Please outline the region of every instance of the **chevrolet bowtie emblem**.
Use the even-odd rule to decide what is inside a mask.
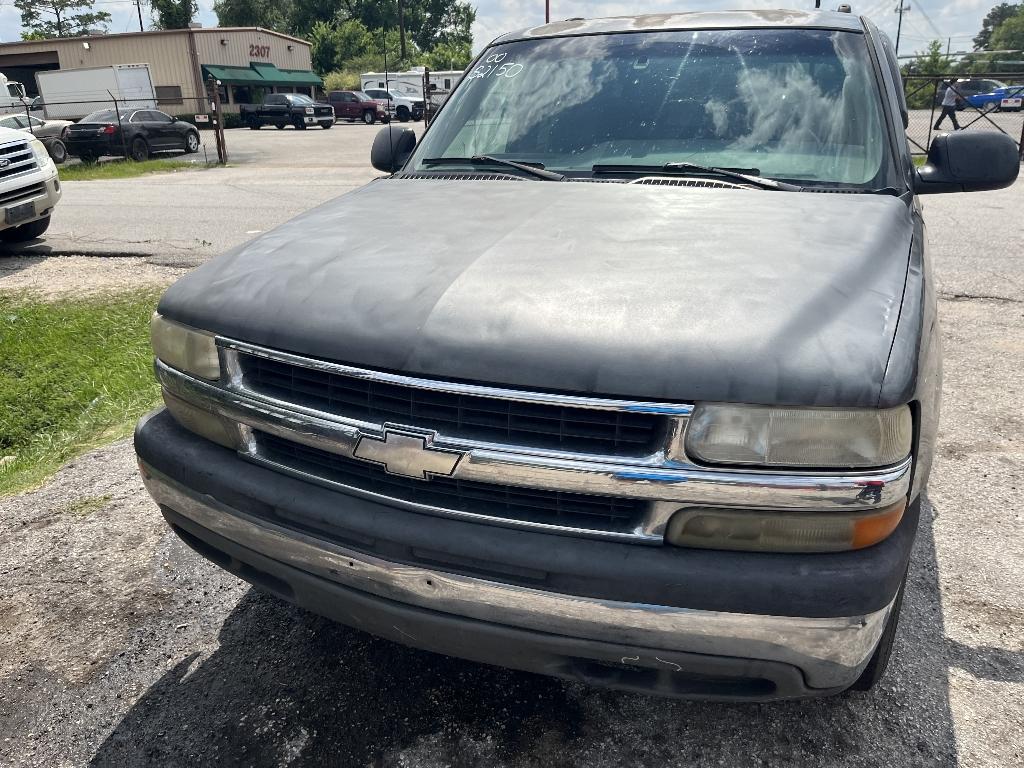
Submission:
[[[366,435],[361,436],[353,453],[355,458],[383,465],[386,473],[428,481],[429,476],[450,476],[464,453],[432,447],[433,435],[398,431],[385,428],[383,438]]]

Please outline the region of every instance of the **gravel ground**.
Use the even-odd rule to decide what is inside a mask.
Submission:
[[[256,765],[423,766],[776,766],[1008,766],[1024,764],[1024,506],[1020,500],[1024,469],[1024,254],[1013,214],[1024,206],[1024,183],[1004,192],[940,197],[926,201],[941,289],[946,365],[940,449],[914,555],[893,666],[879,690],[825,700],[753,706],[688,703],[603,691],[410,650],[328,622],[249,588],[196,556],[167,532],[137,475],[130,445],[123,441],[78,458],[37,491],[0,500],[0,766]]]
[[[18,257],[0,258],[0,293],[28,291],[48,299],[57,299],[68,296],[78,296],[139,288],[168,285],[190,269],[181,263],[170,265],[156,263],[148,258],[71,256],[57,257]]]

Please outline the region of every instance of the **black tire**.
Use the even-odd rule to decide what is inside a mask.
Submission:
[[[306,127],[305,123],[302,118],[296,118],[292,120],[293,127],[297,130],[304,130]]]
[[[399,106],[396,111],[396,116],[400,122],[408,122],[412,118],[412,114],[408,108],[404,106]]]
[[[370,110],[363,111],[363,122],[368,125],[373,125],[376,121],[376,116],[375,112]]]
[[[287,126],[283,123],[277,123],[279,124],[275,124],[275,128],[278,130],[282,130]]]
[[[185,137],[185,145],[184,149],[186,154],[198,153],[199,149],[200,143],[200,138],[197,131],[189,131]]]
[[[95,154],[89,153],[82,153],[79,157],[82,163],[87,164],[92,164],[97,162],[98,158]]]
[[[331,129],[334,125],[333,121],[329,122],[323,122],[321,123],[321,127],[325,130]]]
[[[248,121],[248,126],[250,130],[259,130],[262,126],[256,119],[252,119]]]
[[[0,233],[0,239],[6,242],[23,242],[37,238],[43,235],[47,230],[50,224],[51,217],[48,215],[35,221],[5,230]]]
[[[137,137],[131,142],[130,149],[130,159],[136,162],[143,162],[149,159],[149,148],[147,143],[142,137]]]
[[[858,679],[853,684],[849,689],[855,691],[869,691],[879,682],[886,672],[890,660],[897,631],[898,622],[902,606],[907,578],[905,574],[886,625],[877,647],[868,664]]]
[[[63,164],[68,159],[68,152],[66,146],[62,140],[58,139],[54,139],[47,148],[49,154],[54,163],[58,165]]]

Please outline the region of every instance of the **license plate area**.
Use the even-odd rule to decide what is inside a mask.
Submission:
[[[9,225],[16,224],[35,217],[35,203],[31,201],[6,208],[5,222]]]
[[[311,116],[306,116],[304,121],[308,124],[311,124],[315,122],[315,118]]]

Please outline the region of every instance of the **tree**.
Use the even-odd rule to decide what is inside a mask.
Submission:
[[[991,39],[995,30],[1006,20],[1024,11],[1024,5],[1020,4],[1003,2],[991,9],[982,22],[982,28],[978,34],[973,40],[975,51],[999,49],[991,45]]]
[[[290,0],[217,0],[213,7],[220,26],[256,26],[279,31],[289,30],[288,21],[293,8]]]
[[[465,69],[472,60],[471,43],[440,43],[421,57],[421,64],[433,70]]]
[[[1024,5],[1021,9],[1016,15],[1005,20],[993,31],[991,39],[991,50],[1024,50]]]
[[[105,32],[111,15],[104,11],[93,11],[93,0],[14,0],[15,7],[20,11],[22,27],[31,35],[36,36],[40,35],[44,38],[80,36]]]
[[[154,20],[154,26],[158,29],[187,29],[198,9],[196,0],[150,0],[151,9],[155,15]]]
[[[951,60],[943,54],[943,47],[941,41],[933,40],[927,47],[924,52],[919,54],[902,68],[905,75],[930,76],[948,74],[952,70]],[[934,94],[934,87],[921,87],[921,81],[908,81],[906,84],[907,102],[911,109],[925,108],[929,105]]]
[[[374,38],[362,23],[357,20],[347,20],[335,26],[326,22],[316,22],[308,35],[311,45],[311,54],[313,69],[319,73],[324,74],[344,65],[346,61],[359,57],[376,48]]]

